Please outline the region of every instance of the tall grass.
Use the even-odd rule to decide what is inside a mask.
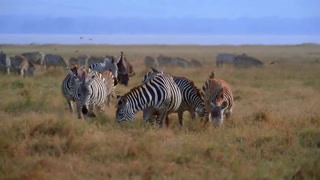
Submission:
[[[319,50],[319,46],[146,46],[64,46],[56,45],[30,46],[1,46],[3,51],[13,55],[27,51],[40,50],[48,53],[57,53],[67,57],[75,56],[75,49],[94,55],[112,54],[117,55],[123,49],[137,74],[130,79],[129,86],[117,86],[116,94],[124,94],[131,88],[140,84],[143,75],[147,72],[143,64],[143,56],[164,54],[198,59],[206,65],[201,69],[164,68],[163,70],[175,75],[189,77],[200,89],[210,73],[214,69],[217,77],[229,82],[233,90],[235,102],[234,112],[230,119],[225,122],[223,127],[215,128],[209,124],[204,126],[199,119],[192,121],[188,113],[184,113],[185,127],[179,127],[176,114],[170,115],[170,126],[166,129],[158,129],[151,125],[143,122],[141,112],[137,113],[133,122],[117,124],[115,120],[115,98],[110,107],[105,107],[105,111],[97,114],[97,118],[78,120],[76,114],[71,114],[60,90],[62,81],[66,74],[62,69],[50,69],[46,72],[38,73],[36,77],[0,76],[0,179],[7,179],[293,179],[320,179],[320,79],[320,68],[319,57],[315,55]],[[230,66],[215,68],[215,55],[219,52],[247,53],[265,61],[265,66],[259,69],[251,68],[237,69]],[[274,57],[279,58],[279,63],[275,65],[268,64]],[[58,48],[56,52],[52,48]]]

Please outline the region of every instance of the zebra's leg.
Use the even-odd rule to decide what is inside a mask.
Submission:
[[[191,110],[189,111],[191,119],[194,120],[196,117],[196,112],[193,110]]]
[[[206,112],[204,118],[204,125],[206,125],[209,120],[209,113]]]
[[[11,68],[7,67],[7,75],[11,74],[10,73],[10,69]]]
[[[83,117],[82,114],[81,104],[79,103],[77,103],[77,109],[78,115],[78,119],[81,119]]]
[[[169,121],[168,114],[165,118],[165,127],[168,128],[169,126]]]
[[[157,125],[158,123],[159,128],[162,128],[164,123],[164,120],[167,115],[168,114],[163,112],[159,114],[156,119]]]
[[[74,113],[74,111],[73,104],[71,100],[68,100],[69,109],[72,114]]]
[[[178,111],[178,115],[179,125],[182,126],[183,126],[184,122],[183,121],[183,111]]]

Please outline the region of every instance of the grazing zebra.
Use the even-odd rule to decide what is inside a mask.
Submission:
[[[173,80],[177,85],[181,92],[182,97],[182,101],[179,107],[175,112],[178,113],[179,124],[182,126],[183,124],[183,112],[188,110],[190,114],[192,119],[195,119],[195,113],[196,111],[199,117],[203,117],[205,113],[204,103],[203,102],[200,91],[194,84],[194,82],[184,77],[179,77],[173,76]],[[159,73],[163,73],[162,71],[158,71],[153,68],[152,69],[152,70],[146,74],[143,78],[142,82],[145,83],[147,82],[149,78]],[[153,121],[152,113],[150,108],[144,110],[143,116],[145,121]]]
[[[88,66],[88,62],[91,57],[90,55],[86,54],[82,55],[81,55],[76,58],[75,57],[71,57],[69,60],[69,65],[70,67],[75,66],[82,67],[86,67]]]
[[[1,69],[6,69],[8,75],[9,73],[10,75],[10,70],[11,62],[10,58],[4,53],[1,51],[0,54],[0,69],[3,70]]]
[[[88,115],[90,117],[95,117],[95,115],[93,111],[94,108],[96,108],[100,111],[102,111],[105,103],[106,102],[109,95],[108,93],[112,92],[113,88],[113,76],[112,78],[111,72],[107,78],[109,79],[105,79],[104,75],[96,71],[92,71],[88,73],[84,68],[81,78],[74,76],[75,78],[74,96],[77,103],[77,107],[78,117],[80,120],[83,116],[82,114]]]
[[[51,67],[51,66],[56,67],[62,67],[66,70],[67,70],[67,66],[68,67],[66,63],[63,58],[59,55],[51,54],[46,54],[44,58],[45,69],[47,69]]]
[[[209,119],[209,114],[211,114],[213,125],[217,127],[223,124],[223,115],[226,115],[226,119],[230,117],[232,113],[233,101],[233,95],[230,86],[223,80],[215,78],[214,72],[213,70],[210,76],[209,75],[210,79],[206,81],[202,88],[202,95],[205,105],[206,109],[205,116],[205,123],[207,123]]]
[[[69,106],[70,112],[72,113],[74,112],[73,103],[74,102],[75,102],[74,90],[75,86],[75,77],[80,77],[79,72],[77,66],[73,66],[69,71],[69,72],[62,82],[61,91],[63,95],[67,101]]]
[[[181,93],[178,87],[171,76],[167,74],[157,74],[151,78],[145,83],[130,90],[129,92],[122,96],[118,96],[118,107],[116,113],[116,122],[127,121],[132,121],[136,112],[148,108],[152,108],[156,116],[156,121],[160,127],[162,127],[165,119],[169,113],[176,111],[180,105],[182,98]]]
[[[11,64],[11,68],[13,72],[15,71],[23,77],[25,77],[27,73],[28,74],[32,76],[35,75],[35,69],[34,65],[30,62],[24,57],[19,55],[12,57],[10,57]]]
[[[22,57],[23,56],[30,62],[34,64],[37,64],[42,66],[43,68],[44,64],[44,60],[45,54],[43,52],[39,52],[37,51],[35,52],[30,52],[22,53]]]
[[[219,53],[216,58],[216,65],[217,67],[221,67],[224,64],[231,64],[233,65],[237,55],[236,54],[226,53]]]

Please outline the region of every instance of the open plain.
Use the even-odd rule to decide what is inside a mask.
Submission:
[[[219,128],[214,128],[211,124],[203,125],[199,118],[192,121],[188,112],[184,113],[185,127],[179,127],[177,114],[170,114],[170,124],[168,128],[158,129],[142,121],[142,112],[136,113],[133,123],[115,123],[116,99],[113,99],[110,107],[105,107],[104,112],[98,113],[96,118],[88,118],[84,120],[78,120],[76,114],[70,114],[66,101],[61,94],[61,83],[67,73],[61,68],[52,68],[45,71],[36,66],[36,76],[23,78],[17,75],[0,74],[0,179],[293,179],[291,178],[320,179],[320,45],[304,44],[292,46],[177,46],[156,45],[144,46],[82,45],[53,45],[1,45],[0,50],[11,56],[25,52],[36,51],[61,55],[66,61],[81,54],[88,54],[97,56],[110,55],[119,56],[122,50],[137,74],[130,79],[128,87],[117,85],[116,94],[122,95],[141,83],[142,77],[150,69],[146,69],[143,61],[145,56],[157,57],[161,54],[199,60],[204,65],[200,68],[162,68],[161,70],[177,76],[184,76],[194,81],[197,87],[201,88],[211,71],[215,70],[216,77],[223,79],[230,84],[234,97],[234,107],[232,117]],[[257,58],[264,63],[263,68],[236,68],[228,64],[217,68],[215,62],[217,53],[244,53]],[[269,64],[277,60],[277,64]]]

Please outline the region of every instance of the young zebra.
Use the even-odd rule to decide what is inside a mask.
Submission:
[[[77,103],[77,107],[78,117],[80,119],[83,117],[82,114],[88,115],[90,117],[95,117],[93,110],[95,108],[102,112],[105,103],[108,98],[113,90],[113,78],[112,73],[108,72],[102,74],[98,72],[94,71],[88,73],[84,68],[81,78],[74,75],[75,81],[74,92],[74,96]]]
[[[205,118],[205,123],[207,123],[209,119],[209,115],[211,114],[213,125],[217,127],[223,124],[223,115],[226,115],[226,119],[230,117],[232,113],[233,101],[233,95],[230,86],[224,80],[218,79],[214,77],[214,72],[213,70],[210,76],[209,75],[210,79],[206,81],[202,88],[202,95],[205,105],[206,109]]]
[[[113,57],[111,60],[108,58],[104,58],[104,62],[102,63],[94,63],[89,66],[89,71],[96,71],[101,73],[105,71],[111,71],[114,77],[114,86],[118,84],[117,78],[118,76],[118,69],[117,64],[119,60],[115,60]]]
[[[177,110],[182,100],[181,92],[171,76],[167,74],[159,74],[156,75],[145,83],[132,89],[126,94],[118,98],[118,107],[116,113],[116,122],[127,121],[132,121],[136,112],[148,108],[152,108],[157,116],[156,121],[161,128],[164,122],[164,118],[166,118],[168,114]]]
[[[205,113],[205,110],[203,101],[200,93],[200,89],[197,88],[192,81],[184,77],[179,77],[173,76],[173,80],[177,85],[181,92],[182,96],[182,101],[179,107],[175,112],[178,113],[179,124],[182,126],[183,124],[183,115],[184,111],[189,111],[190,115],[191,115],[191,119],[195,119],[195,113],[196,111],[199,117],[203,117]],[[161,71],[159,71],[153,68],[152,69],[152,70],[146,74],[143,78],[142,82],[145,83],[147,82],[149,78],[159,73],[164,73]],[[143,116],[145,121],[153,121],[153,118],[152,113],[150,108],[143,110]]]
[[[68,70],[69,73],[64,79],[62,83],[61,90],[61,91],[63,95],[67,101],[69,106],[70,112],[72,113],[74,112],[73,103],[74,101],[75,103],[74,91],[75,81],[75,77],[79,77],[79,74],[77,66],[75,66]]]

